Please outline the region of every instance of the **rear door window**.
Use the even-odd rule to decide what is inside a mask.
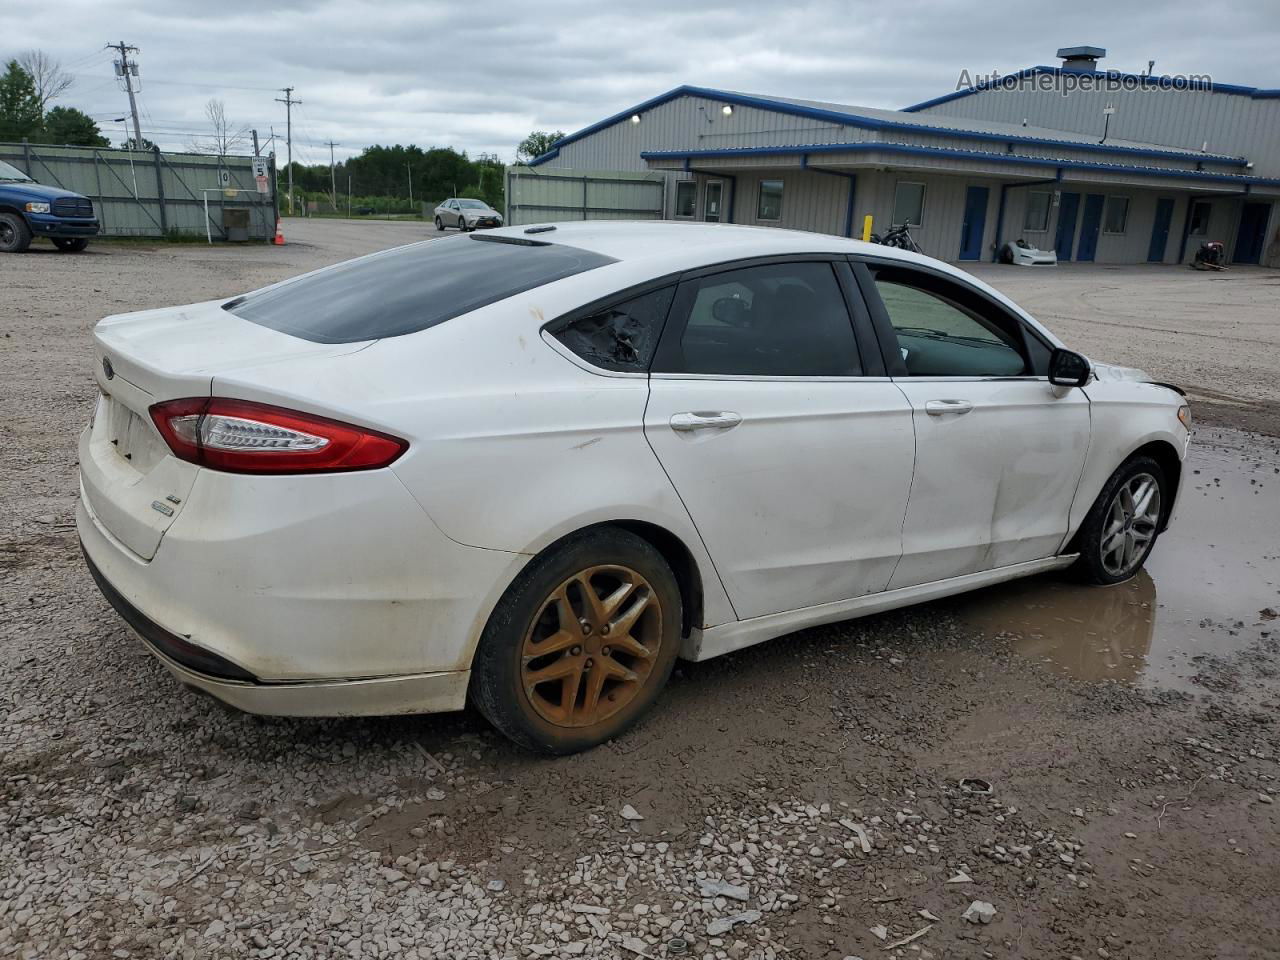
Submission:
[[[654,367],[654,372],[739,376],[843,377],[863,375],[850,315],[831,262],[788,262],[748,267],[705,277],[688,283],[697,285],[686,318],[674,319]]]
[[[472,235],[438,239],[399,247],[330,267],[226,303],[223,308],[246,320],[313,342],[345,343],[399,336],[417,332],[489,304],[616,261],[604,255],[561,244],[489,235]]]

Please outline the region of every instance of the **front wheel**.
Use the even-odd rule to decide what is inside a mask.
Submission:
[[[89,244],[89,240],[85,238],[54,238],[52,242],[59,251],[72,253],[81,252],[86,249]]]
[[[625,530],[602,528],[570,536],[535,559],[519,575],[496,606],[485,629],[472,666],[471,695],[474,704],[498,730],[524,748],[547,754],[570,754],[620,735],[650,708],[668,679],[678,653],[682,632],[681,596],[671,569],[653,546]]]
[[[25,221],[21,216],[11,213],[0,213],[0,253],[21,253],[27,250],[31,242],[32,235]]]
[[[442,221],[440,217],[436,216],[434,220],[434,224],[437,231],[444,232],[444,226]]]
[[[1103,585],[1119,583],[1131,578],[1142,566],[1153,548],[1165,515],[1167,499],[1167,480],[1161,466],[1150,457],[1134,457],[1121,465],[1107,482],[1083,522],[1078,542],[1080,555],[1075,568],[1087,582]]]

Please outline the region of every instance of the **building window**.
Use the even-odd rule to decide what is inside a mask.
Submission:
[[[767,221],[776,221],[781,219],[783,191],[783,180],[761,180],[759,187],[757,214],[757,219]]]
[[[1189,234],[1193,236],[1207,236],[1209,228],[1211,205],[1208,201],[1193,201],[1191,211],[1191,217]]]
[[[925,194],[925,185],[919,182],[899,181],[896,185],[892,222],[893,226],[903,225],[918,226],[922,225]]]
[[[1125,197],[1112,196],[1107,198],[1105,203],[1103,223],[1103,232],[1110,234],[1123,234],[1126,228],[1129,200]]]
[[[1029,191],[1024,217],[1023,229],[1027,232],[1047,232],[1052,198],[1052,193],[1043,191]]]
[[[696,211],[697,185],[694,180],[678,181],[676,187],[675,210],[675,216],[679,218],[694,218]]]

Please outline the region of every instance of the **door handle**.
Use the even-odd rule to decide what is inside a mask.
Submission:
[[[678,432],[690,432],[702,429],[728,429],[740,424],[742,417],[736,413],[727,411],[719,412],[685,412],[672,415],[669,422],[672,429]]]
[[[969,412],[973,409],[973,405],[970,401],[959,399],[942,399],[928,401],[925,405],[926,412],[931,416],[939,417],[946,415],[961,415]]]

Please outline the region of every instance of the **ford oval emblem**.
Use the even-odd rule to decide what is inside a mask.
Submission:
[[[107,380],[113,379],[115,375],[114,369],[109,359],[104,356],[102,360],[102,366],[103,372]]]

